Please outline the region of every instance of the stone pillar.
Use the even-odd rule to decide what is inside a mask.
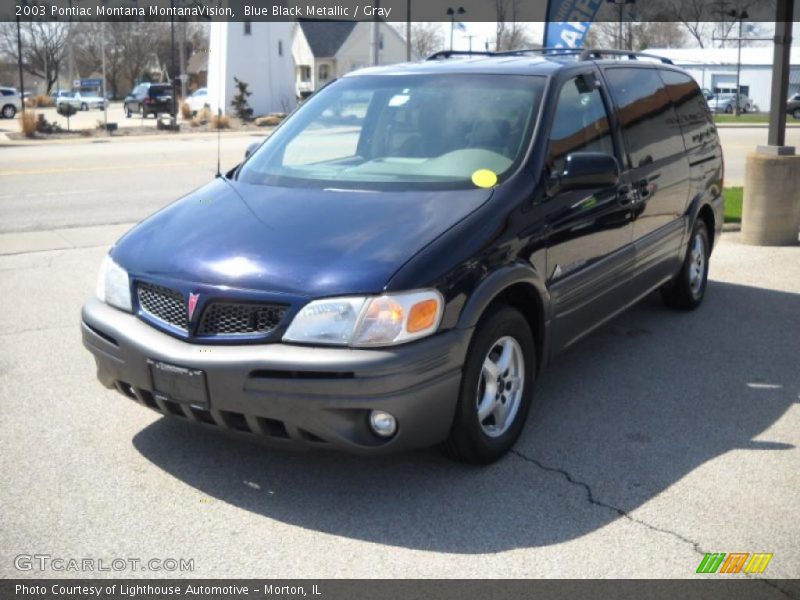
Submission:
[[[769,146],[763,146],[747,156],[746,165],[742,222],[742,242],[749,245],[768,246],[797,245],[800,226],[800,156],[794,154],[794,148]]]

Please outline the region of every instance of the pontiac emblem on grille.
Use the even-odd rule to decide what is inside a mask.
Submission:
[[[188,320],[191,321],[199,298],[199,294],[191,293],[190,292],[189,296],[187,308],[188,316]]]

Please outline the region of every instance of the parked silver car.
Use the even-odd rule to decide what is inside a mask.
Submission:
[[[732,93],[721,93],[713,96],[708,102],[711,111],[717,113],[733,113],[736,100],[736,94]],[[739,108],[742,113],[752,112],[754,109],[754,103],[749,97],[739,94]]]
[[[102,110],[106,107],[107,101],[99,95],[87,92],[76,92],[71,92],[62,96],[57,99],[57,108],[67,104],[72,106],[78,110],[87,111],[92,108],[96,108]]]
[[[0,87],[0,115],[3,118],[13,118],[17,112],[21,110],[21,100],[16,88],[8,87]]]

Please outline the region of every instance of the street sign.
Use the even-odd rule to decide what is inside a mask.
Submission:
[[[85,88],[100,87],[102,86],[102,79],[81,79],[79,83],[79,87]]]

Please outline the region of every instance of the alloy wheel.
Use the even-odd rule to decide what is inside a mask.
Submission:
[[[521,403],[525,380],[525,368],[523,352],[517,340],[509,336],[503,336],[495,342],[484,359],[476,397],[476,407],[481,428],[488,437],[498,437],[504,434],[513,423]]]

